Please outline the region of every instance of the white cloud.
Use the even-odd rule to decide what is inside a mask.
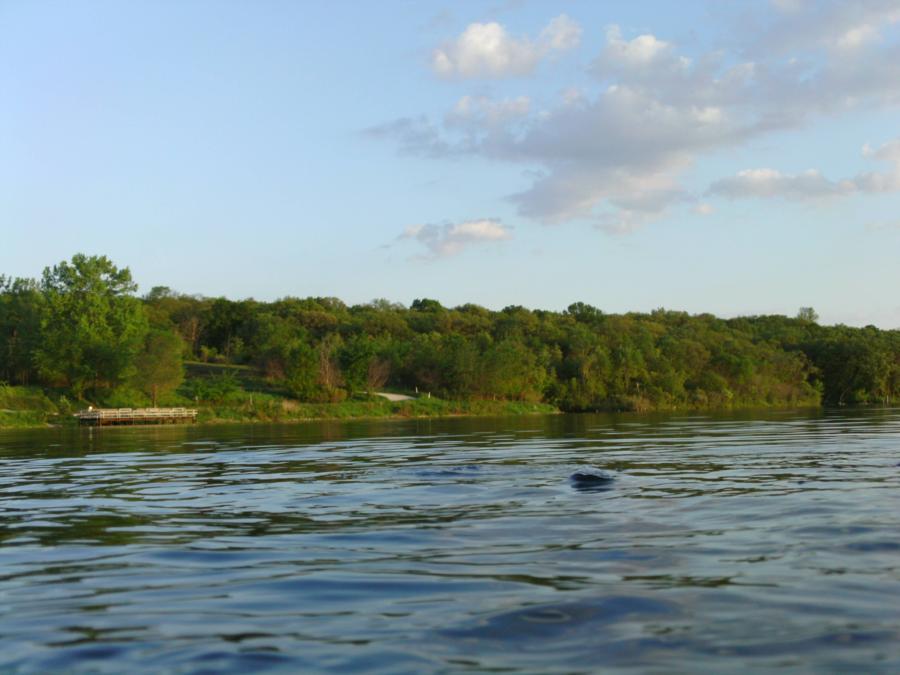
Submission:
[[[862,152],[863,156],[869,158],[896,163],[900,163],[900,138],[888,142],[877,148],[873,148],[870,144],[866,143],[863,147]]]
[[[863,156],[890,163],[892,167],[882,172],[863,172],[852,178],[835,181],[827,179],[817,170],[812,169],[798,174],[784,174],[774,169],[752,169],[740,171],[736,175],[715,181],[708,190],[709,194],[733,199],[748,198],[780,198],[792,200],[815,200],[825,198],[847,196],[858,193],[879,193],[900,191],[900,139],[895,139],[875,149],[866,143],[862,151]]]
[[[698,203],[692,210],[695,214],[703,216],[707,216],[713,214],[715,211],[715,207],[708,203]]]
[[[419,116],[414,118],[408,117],[398,119],[366,129],[362,133],[369,138],[378,139],[389,139],[397,142],[402,153],[435,158],[445,157],[457,152],[457,148],[442,137],[439,129],[432,124],[425,116]]]
[[[660,40],[651,34],[642,34],[629,41],[622,38],[621,28],[617,25],[613,25],[608,28],[606,33],[607,43],[594,67],[614,69],[619,68],[635,69],[647,67],[671,57],[674,51],[671,45],[667,42]]]
[[[495,219],[481,219],[452,224],[437,225],[431,224],[420,224],[409,227],[397,238],[415,240],[428,250],[427,258],[436,258],[453,256],[472,246],[511,239],[511,229]]]
[[[849,0],[819,3],[781,0],[762,27],[749,22],[744,31],[766,49],[751,44],[741,52],[712,51],[687,58],[673,41],[648,33],[626,36],[617,26],[609,27],[604,44],[590,69],[596,81],[575,89],[561,82],[557,101],[536,100],[527,90],[517,97],[494,99],[481,95],[463,96],[441,121],[407,117],[369,131],[372,135],[395,138],[404,151],[432,157],[476,157],[505,162],[522,169],[530,184],[509,197],[521,215],[549,224],[581,220],[612,232],[625,232],[662,217],[675,206],[697,204],[681,184],[683,175],[703,156],[737,147],[777,131],[796,130],[819,118],[900,104],[900,43],[884,29],[898,12],[898,0]],[[868,151],[873,159],[890,162],[892,168],[834,181],[814,170],[795,174],[752,169],[714,183],[709,193],[734,198],[749,196],[809,200],[848,194],[893,191],[900,186],[899,143]],[[554,29],[548,27],[537,40],[511,38],[498,24],[492,29],[493,40],[476,41],[478,48],[460,39],[439,52],[446,58],[447,76],[506,75],[534,70],[542,50],[572,44],[562,23]],[[880,39],[849,51],[838,46],[839,38],[864,25],[876,26]]]
[[[883,39],[884,31],[887,27],[900,21],[900,6],[896,0],[819,0],[815,2],[800,0],[773,0],[772,4],[782,13],[779,21],[774,21],[769,29],[753,36],[754,48],[761,52],[771,50],[782,52],[813,47],[845,53],[857,51],[877,44]]]
[[[563,51],[572,49],[577,47],[580,43],[582,32],[580,25],[568,17],[567,15],[563,14],[551,20],[549,24],[542,30],[539,42],[546,51],[552,50]]]
[[[842,49],[855,49],[877,40],[881,37],[877,26],[872,24],[864,23],[849,29],[837,37],[836,46]]]
[[[465,126],[473,123],[479,125],[494,127],[528,115],[531,108],[531,99],[526,96],[496,100],[486,96],[479,96],[465,95],[459,99],[445,121],[448,126],[457,125]]]
[[[746,121],[734,114],[732,101],[754,76],[754,68],[729,66],[718,71],[707,63],[693,67],[668,43],[645,35],[626,42],[616,28],[607,34],[607,55],[618,63],[618,81],[592,97],[587,91],[564,90],[558,105],[536,111],[529,97],[496,101],[484,97],[464,96],[445,118],[443,129],[434,126],[426,129],[408,122],[380,129],[381,135],[394,135],[405,149],[414,151],[415,142],[422,140],[422,154],[434,155],[443,142],[445,154],[469,154],[542,168],[530,188],[510,197],[523,215],[549,224],[582,218],[610,231],[628,231],[665,213],[669,207],[686,199],[677,177],[689,166],[697,153],[738,142],[748,134]]]
[[[895,139],[877,148],[873,148],[867,144],[863,148],[863,156],[891,164],[888,170],[881,172],[866,172],[857,175],[853,181],[857,189],[862,192],[877,193],[896,192],[900,191],[900,139]]]
[[[516,38],[510,35],[502,25],[496,22],[470,24],[457,39],[435,50],[432,56],[432,68],[439,76],[447,78],[498,78],[527,75],[533,72],[541,60],[552,53],[572,49],[580,43],[581,27],[565,15],[560,15],[552,20],[543,30],[536,41],[526,37]]]
[[[563,104],[515,136],[494,136],[481,145],[484,151],[501,158],[543,164],[546,169],[528,189],[511,197],[523,215],[551,224],[577,219],[600,218],[605,230],[613,215],[596,211],[603,205],[622,212],[613,230],[618,232],[630,230],[663,214],[668,207],[684,200],[684,192],[678,183],[678,176],[691,164],[696,153],[738,141],[745,133],[725,111],[715,106],[697,106],[690,102],[666,103],[645,88],[617,85],[575,106]]]
[[[795,200],[810,200],[847,195],[856,190],[851,181],[834,182],[827,179],[818,170],[810,170],[797,174],[785,174],[773,169],[763,168],[743,170],[733,176],[718,180],[709,187],[709,194],[734,199],[753,197],[762,198],[778,197]]]

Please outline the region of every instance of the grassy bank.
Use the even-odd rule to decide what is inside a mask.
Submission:
[[[359,395],[351,399],[335,403],[305,403],[279,394],[239,388],[217,396],[217,400],[195,400],[181,394],[159,404],[193,407],[199,410],[198,423],[207,424],[243,422],[254,423],[379,418],[410,418],[464,416],[492,416],[557,413],[559,409],[549,404],[485,400],[455,401],[432,398],[423,398],[394,402],[378,396],[369,397]],[[70,414],[75,410],[87,407],[91,402],[72,403],[60,396],[54,404],[54,393],[31,387],[0,386],[0,429],[45,427],[54,424],[76,424]],[[119,407],[137,407],[148,405],[146,401],[115,401]],[[94,406],[105,405],[101,401]]]
[[[42,389],[35,387],[12,386],[0,385],[0,428],[25,428],[45,426],[59,418],[60,406],[52,401]],[[68,403],[63,399],[63,407]]]
[[[215,364],[188,363],[187,378],[170,404],[198,408],[198,422],[285,422],[324,419],[405,418],[451,416],[486,416],[557,413],[559,409],[547,404],[492,400],[448,400],[424,397],[394,402],[380,396],[368,396],[360,392],[340,402],[301,402],[277,387],[252,368]]]
[[[188,363],[185,380],[176,392],[159,401],[160,407],[177,406],[197,408],[199,424],[232,423],[266,423],[379,418],[415,418],[465,416],[496,416],[559,413],[559,409],[552,404],[483,399],[448,400],[433,396],[393,402],[381,396],[367,396],[361,392],[337,402],[304,402],[297,400],[249,367],[214,364]],[[91,405],[98,407],[144,407],[152,404],[145,395],[130,389],[120,389],[109,392],[105,399],[94,401],[70,401],[62,392],[34,387],[0,385],[0,428],[36,428],[56,424],[76,424],[70,413]],[[737,399],[723,396],[717,399],[706,398],[679,405],[662,405],[638,398],[619,401],[617,406],[603,409],[607,411],[661,412],[817,406],[819,398],[785,400]],[[593,409],[582,412],[601,412]]]
[[[238,422],[284,422],[323,419],[408,418],[460,416],[491,416],[558,413],[558,409],[550,405],[503,401],[451,401],[432,398],[393,402],[380,397],[342,401],[337,403],[304,403],[291,400],[255,396],[243,401],[234,401],[199,407],[198,423]]]

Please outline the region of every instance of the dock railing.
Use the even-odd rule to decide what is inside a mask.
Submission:
[[[184,422],[195,422],[198,414],[197,409],[179,408],[137,408],[91,409],[80,411],[74,415],[82,425],[100,426],[115,425],[162,424]]]

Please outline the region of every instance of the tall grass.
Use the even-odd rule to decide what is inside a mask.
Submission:
[[[58,406],[51,401],[42,389],[35,387],[0,385],[0,428],[22,428],[44,426],[60,412]]]

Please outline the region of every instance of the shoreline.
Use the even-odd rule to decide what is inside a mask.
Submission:
[[[363,402],[316,404],[298,404],[291,409],[275,411],[262,409],[242,410],[202,407],[196,421],[189,424],[159,424],[113,425],[103,428],[126,428],[218,426],[230,424],[287,424],[326,421],[336,422],[387,419],[391,420],[544,415],[565,414],[558,408],[549,404],[508,401],[447,401],[439,399],[430,399],[428,404],[417,404],[412,401],[391,402],[385,399],[384,403]],[[80,426],[74,418],[68,414],[34,410],[7,410],[0,418],[0,431],[33,429],[76,428]],[[33,418],[16,424],[3,423],[13,414]],[[39,421],[35,418],[40,416],[45,419]]]
[[[353,412],[343,404],[298,404],[317,414],[267,415],[261,410],[221,415],[215,408],[201,408],[197,421],[190,424],[154,424],[119,425],[102,428],[129,428],[218,426],[231,425],[299,424],[314,422],[352,422],[356,421],[512,417],[524,416],[602,414],[643,415],[690,413],[737,413],[757,411],[827,410],[829,406],[800,402],[791,404],[714,407],[687,406],[638,410],[623,410],[605,409],[574,411],[565,411],[549,404],[508,401],[449,401],[430,399],[438,404],[438,409],[415,405],[406,401],[392,404],[390,410],[369,410]],[[74,418],[64,414],[33,410],[4,410],[5,415],[0,416],[0,431],[80,428]],[[44,420],[14,424],[4,424],[3,418],[11,414],[29,416],[45,415]],[[863,408],[881,406],[853,406]]]

